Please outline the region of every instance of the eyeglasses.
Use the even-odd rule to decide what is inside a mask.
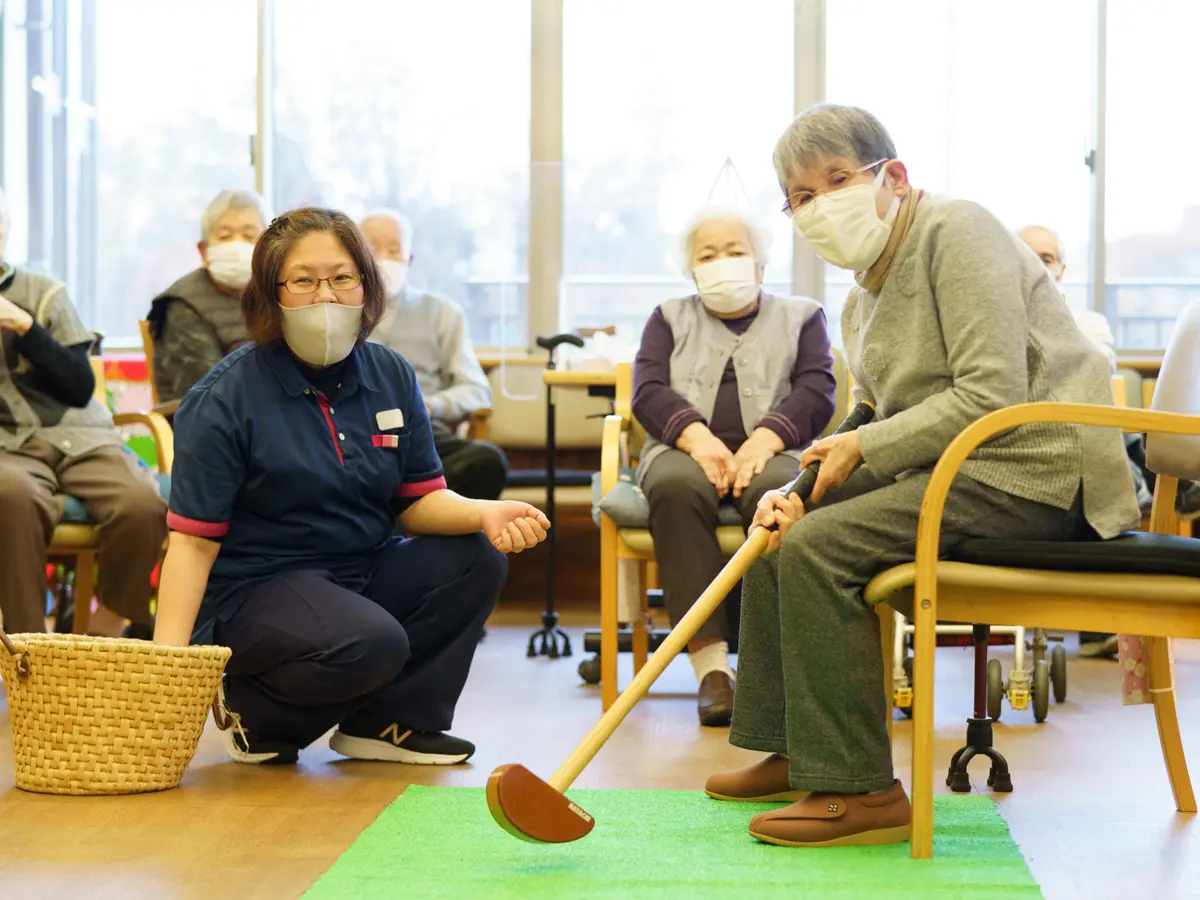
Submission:
[[[342,273],[328,278],[315,278],[304,276],[286,281],[277,282],[277,286],[284,286],[288,292],[294,295],[303,295],[315,293],[319,288],[321,282],[327,282],[332,290],[340,292],[351,291],[359,287],[362,283],[362,276],[358,273]]]
[[[786,199],[781,211],[790,218],[796,212],[813,202],[817,195],[835,191],[846,184],[849,179],[855,175],[869,170],[889,161],[886,157],[856,170],[852,173],[844,171],[835,172],[829,176],[829,187],[821,191],[800,191],[790,195]]]

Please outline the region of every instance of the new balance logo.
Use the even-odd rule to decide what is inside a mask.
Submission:
[[[407,737],[413,732],[410,728],[401,733],[397,724],[393,723],[380,733],[379,738],[384,739],[390,739],[394,746],[400,746]]]

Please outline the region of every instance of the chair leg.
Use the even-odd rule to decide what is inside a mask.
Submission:
[[[933,612],[921,609],[918,601],[914,621],[914,691],[912,729],[912,771],[911,798],[912,806],[911,857],[917,859],[927,859],[932,857],[933,829],[934,699],[934,670],[936,639],[936,620]]]
[[[1162,751],[1177,809],[1181,812],[1196,813],[1197,805],[1188,770],[1178,722],[1173,679],[1173,663],[1169,638],[1148,638],[1148,681],[1153,703]]]
[[[95,570],[96,558],[93,550],[79,550],[75,557],[75,578],[73,590],[74,604],[73,634],[86,634],[90,622],[91,606],[95,591]]]
[[[600,613],[601,625],[600,678],[602,709],[607,711],[618,697],[617,683],[618,639],[618,574],[617,544],[619,539],[616,526],[606,515],[601,517],[601,596]]]
[[[894,724],[893,702],[894,692],[894,662],[895,616],[892,608],[883,603],[875,605],[878,617],[884,677],[885,714],[889,743],[893,740]]]
[[[635,592],[637,600],[635,607],[637,613],[630,624],[632,635],[632,645],[633,671],[635,675],[640,671],[646,663],[648,658],[648,636],[649,624],[646,594],[647,572],[647,561],[639,560],[635,563],[637,574]]]

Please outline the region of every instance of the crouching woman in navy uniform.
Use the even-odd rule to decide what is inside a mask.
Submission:
[[[414,369],[394,351],[365,340],[386,308],[385,289],[369,248],[354,224],[340,212],[301,208],[276,219],[258,240],[242,307],[253,342],[231,353],[185,396],[175,417],[176,453],[168,525],[172,531],[160,591],[154,640],[163,644],[216,643],[233,649],[216,712],[231,758],[246,763],[294,763],[300,750],[337,725],[330,748],[352,758],[427,764],[458,764],[475,752],[472,743],[447,734],[486,618],[505,582],[508,554],[543,541],[550,523],[540,511],[524,503],[470,500],[447,490]],[[403,532],[416,537],[393,537],[398,516]]]

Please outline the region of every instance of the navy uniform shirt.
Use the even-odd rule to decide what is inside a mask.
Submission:
[[[326,396],[313,386],[284,344],[268,346],[246,345],[225,358],[183,398],[174,419],[176,449],[168,521],[171,530],[221,542],[192,637],[196,643],[211,643],[216,620],[228,621],[255,587],[282,573],[301,570],[323,571],[348,590],[363,590],[378,551],[394,533],[397,516],[418,498],[446,486],[422,396],[412,367],[391,349],[370,342],[355,349],[343,364],[340,381]]]

